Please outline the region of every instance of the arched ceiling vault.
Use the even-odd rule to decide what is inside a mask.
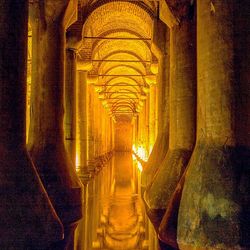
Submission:
[[[88,74],[98,76],[98,81],[95,85],[95,90],[99,93],[99,97],[104,107],[108,109],[110,114],[117,120],[126,118],[128,120],[137,114],[140,110],[146,97],[146,91],[149,87],[145,80],[145,77],[152,75],[150,68],[151,64],[155,64],[156,60],[150,49],[152,34],[153,19],[156,15],[157,9],[155,2],[146,0],[145,1],[107,0],[83,0],[81,3],[82,9],[80,17],[75,26],[82,24],[82,45],[79,54],[82,61],[91,61],[93,68]]]

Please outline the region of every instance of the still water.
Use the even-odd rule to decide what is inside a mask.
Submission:
[[[116,152],[112,159],[98,175],[98,178],[89,183],[85,197],[85,201],[84,218],[78,228],[77,233],[76,250],[92,250],[96,249],[109,250],[140,250],[145,249],[146,236],[144,214],[140,193],[140,188],[138,184],[140,181],[140,172],[137,167],[137,163],[132,158],[132,154],[127,152]]]

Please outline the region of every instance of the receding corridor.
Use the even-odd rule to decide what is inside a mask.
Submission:
[[[0,0],[0,250],[250,250],[250,49],[250,0]]]

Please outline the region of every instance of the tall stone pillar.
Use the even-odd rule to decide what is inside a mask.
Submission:
[[[156,88],[155,86],[151,86],[150,88],[149,103],[149,154],[150,154],[153,148],[153,146],[155,142],[156,134],[155,136],[156,118],[155,110],[156,108],[156,101],[155,103],[156,97]]]
[[[142,194],[145,189],[150,183],[158,168],[160,164],[163,160],[167,152],[169,144],[169,32],[167,27],[164,23],[159,20],[155,20],[154,27],[154,34],[152,50],[158,59],[158,74],[157,78],[158,90],[158,133],[157,138],[152,151],[150,155],[146,166],[142,173]]]
[[[55,249],[60,249],[68,246],[70,240],[77,221],[81,218],[82,214],[81,199],[81,184],[76,174],[75,169],[66,151],[64,144],[64,132],[63,128],[64,106],[64,76],[65,42],[65,18],[73,10],[69,9],[69,1],[54,1],[49,0],[45,1],[35,2],[32,5],[32,13],[33,17],[32,26],[34,40],[32,68],[33,68],[31,98],[31,120],[29,142],[29,150],[36,167],[48,194],[55,209],[64,226],[65,234],[64,241],[60,242],[52,247]]]
[[[223,1],[197,0],[197,40],[198,112],[197,143],[187,171],[180,205],[178,221],[178,243],[180,249],[246,249],[250,247],[249,234],[250,202],[249,195],[250,189],[249,180],[250,152],[249,147],[250,143],[249,124],[249,98],[250,91],[249,86],[249,32],[249,1],[235,1],[231,0]]]
[[[1,18],[0,25],[0,124],[0,194],[1,205],[0,214],[1,219],[0,226],[0,249],[45,249],[53,242],[61,240],[63,236],[63,229],[60,221],[56,214],[26,149],[26,91],[27,55],[28,27],[28,1],[24,0],[16,1],[2,1],[0,5],[0,14]]]
[[[88,224],[89,216],[88,212],[89,212],[88,208],[89,206],[88,201],[89,203],[89,192],[88,188],[89,176],[85,174],[85,175],[80,174],[79,176],[82,182],[84,187],[83,192],[83,207],[82,214],[83,212],[83,217],[80,221],[78,226],[76,230],[75,239],[75,249],[78,250],[88,250],[91,248],[88,248],[88,235],[90,234],[89,231]]]
[[[78,118],[79,138],[80,159],[80,165],[82,168],[86,168],[87,166],[88,144],[87,136],[88,136],[87,126],[88,118],[88,107],[87,98],[88,94],[87,75],[87,71],[79,70],[78,73]]]
[[[91,181],[91,175],[88,168],[88,149],[89,145],[88,140],[88,107],[89,109],[88,100],[88,88],[87,75],[88,71],[92,68],[92,64],[84,61],[77,60],[77,122],[77,156],[79,157],[78,161],[79,175],[81,181],[84,187],[83,200],[83,206],[82,210],[83,216],[78,226],[75,239],[76,239],[76,250],[86,250],[90,249],[88,241],[89,229],[89,184]]]
[[[65,69],[65,93],[64,97],[65,103],[64,129],[65,133],[65,146],[74,166],[75,166],[76,162],[76,106],[76,76],[77,72],[76,65],[76,52],[74,49],[68,48],[66,50],[66,55],[65,60],[66,58]]]
[[[148,209],[148,214],[157,231],[159,227],[160,223],[176,187],[189,161],[195,144],[196,128],[196,48],[195,44],[196,36],[195,32],[196,28],[195,17],[192,16],[184,20],[177,26],[172,27],[170,31],[170,96],[169,94],[170,110],[169,149],[156,174],[152,183],[145,192],[145,199]],[[176,241],[176,235],[174,240]]]
[[[89,85],[88,86],[88,106],[89,104],[88,113],[88,134],[88,155],[87,157],[88,161],[93,160],[95,156],[95,151],[94,134],[94,110],[90,107],[94,107],[94,93],[93,86]]]

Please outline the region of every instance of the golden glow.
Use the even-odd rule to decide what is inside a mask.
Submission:
[[[144,161],[147,161],[148,159],[147,152],[145,148],[141,146],[139,146],[138,149],[137,153],[140,158]]]
[[[148,156],[147,151],[143,146],[139,145],[137,149],[136,147],[133,143],[132,149],[133,153],[132,156],[134,161],[136,161],[137,167],[140,172],[142,172],[143,168],[143,167],[140,161],[138,160],[137,159],[138,156],[142,161],[146,162],[148,160]],[[137,157],[135,156],[136,154],[137,156]]]
[[[98,94],[99,93],[103,91],[103,88],[99,86],[95,86],[95,90]]]
[[[150,76],[146,76],[145,79],[146,83],[150,85],[152,85],[156,84],[156,76],[154,75]]]
[[[80,170],[80,158],[78,154],[79,153],[76,153],[75,162],[76,167],[75,165],[76,169],[76,171],[79,172]]]
[[[133,161],[136,161],[136,157],[133,153],[132,155]]]
[[[143,90],[145,93],[149,93],[150,89],[149,87],[143,87]]]
[[[153,149],[153,145],[150,145],[149,154],[150,155]]]
[[[137,166],[140,172],[144,171],[143,170],[142,164],[138,161],[137,164]]]
[[[150,69],[153,74],[157,74],[158,72],[158,63],[153,63],[152,65],[151,63]]]

